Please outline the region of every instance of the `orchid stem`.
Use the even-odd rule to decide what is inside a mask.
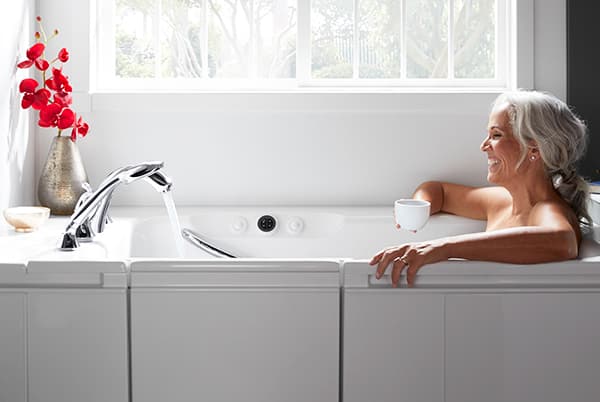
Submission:
[[[45,42],[46,44],[48,40],[45,32],[41,21],[38,21],[38,23],[42,36],[44,44]]]

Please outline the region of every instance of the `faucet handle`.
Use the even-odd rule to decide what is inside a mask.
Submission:
[[[78,211],[81,207],[93,194],[93,190],[89,183],[85,181],[82,185],[84,191],[80,196],[77,202],[75,207],[75,211]]]
[[[84,221],[80,226],[78,226],[75,232],[75,235],[78,240],[84,242],[90,242],[92,241],[95,234],[90,225],[89,220]]]
[[[76,249],[79,245],[76,236],[71,233],[67,232],[63,234],[63,238],[60,246],[59,249],[63,251],[72,251]]]
[[[76,228],[75,235],[78,240],[85,242],[91,242],[95,234],[91,227],[89,218]],[[92,188],[88,182],[83,182],[82,186],[84,190],[77,202],[74,211],[77,213],[93,194]]]

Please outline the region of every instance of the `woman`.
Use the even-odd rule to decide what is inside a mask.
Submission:
[[[581,239],[580,224],[588,225],[591,221],[586,208],[588,193],[586,182],[576,173],[575,165],[585,152],[587,133],[585,124],[573,114],[565,103],[550,95],[532,91],[517,91],[500,95],[496,100],[489,118],[488,133],[481,146],[488,159],[488,181],[497,186],[480,188],[440,182],[427,182],[419,185],[412,198],[431,201],[431,213],[444,212],[487,221],[486,232],[448,237],[420,243],[411,243],[385,249],[374,256],[370,264],[377,264],[376,277],[381,278],[388,266],[392,266],[392,284],[397,287],[402,272],[406,270],[407,284],[413,287],[417,271],[424,265],[454,258],[524,264],[576,259]]]

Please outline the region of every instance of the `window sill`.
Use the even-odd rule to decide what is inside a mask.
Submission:
[[[496,88],[460,89],[456,88],[406,89],[399,90],[364,88],[341,89],[337,88],[312,88],[295,91],[284,90],[278,91],[212,91],[208,92],[190,91],[180,92],[164,91],[95,92],[90,94],[79,93],[75,100],[90,111],[138,112],[154,112],[293,112],[297,111],[318,113],[327,112],[375,113],[405,112],[416,113],[444,112],[460,114],[464,112],[472,113],[474,108],[479,108],[487,113],[493,100],[506,89]]]

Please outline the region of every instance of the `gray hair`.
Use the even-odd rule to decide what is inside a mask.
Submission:
[[[584,122],[576,116],[564,102],[553,96],[542,92],[520,90],[501,94],[494,103],[495,107],[504,103],[509,103],[508,113],[513,135],[521,145],[522,154],[519,166],[526,157],[528,148],[531,141],[535,141],[546,170],[547,175],[552,181],[555,188],[573,210],[581,223],[585,225],[591,225],[592,221],[587,210],[587,205],[589,194],[588,183],[576,172],[576,164],[585,154],[588,139],[587,128]]]

